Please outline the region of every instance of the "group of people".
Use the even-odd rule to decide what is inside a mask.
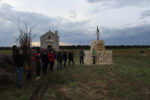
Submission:
[[[36,52],[35,52],[32,54],[35,62],[36,68],[35,66],[36,70],[36,80],[40,79],[41,67],[43,71],[43,74],[47,74],[47,70],[49,66],[49,69],[52,73],[54,70],[55,59],[57,62],[57,69],[58,71],[61,70],[67,66],[67,62],[68,60],[68,64],[69,66],[72,62],[73,66],[75,64],[74,60],[74,56],[73,52],[71,52],[67,53],[66,51],[62,51],[60,50],[57,52],[56,52],[52,50],[44,50],[42,53],[40,49],[37,49]],[[27,65],[23,64],[28,61],[30,61],[29,60],[30,56],[29,58],[24,56],[22,53],[21,55],[19,48],[15,45],[14,44],[13,49],[12,55],[14,64],[16,66],[17,78],[17,84],[18,88],[22,88],[22,80],[24,69],[24,67],[22,67]],[[81,50],[79,54],[80,56],[80,64],[84,64],[84,57],[85,55],[83,50]],[[26,76],[30,76],[30,74],[26,74],[28,75]],[[28,54],[24,54],[26,55]],[[27,61],[25,61],[26,59]],[[30,71],[28,72],[30,73]]]
[[[42,51],[38,48],[33,54],[30,54],[30,52],[31,51],[27,50],[24,55],[20,53],[20,52],[19,48],[15,45],[14,44],[12,54],[14,65],[16,66],[17,78],[17,83],[18,88],[22,88],[22,75],[23,77],[24,68],[23,66],[27,67],[25,70],[27,69],[27,75],[26,80],[27,80],[32,77],[31,76],[32,69],[30,68],[29,70],[29,65],[31,68],[31,58],[33,57],[35,62],[36,67],[36,80],[40,79],[41,67],[43,71],[43,74],[47,74],[47,70],[49,66],[49,70],[52,72],[54,71],[55,59],[57,62],[57,71],[61,70],[67,66],[67,60],[68,62],[68,66],[69,66],[71,62],[74,66],[75,62],[74,61],[74,56],[73,52],[70,51],[68,54],[68,52],[59,50],[60,51],[56,52],[52,50],[46,50]],[[83,49],[81,49],[79,53],[80,59],[80,64],[84,64],[84,58],[85,54]],[[93,60],[93,64],[97,63],[96,62],[96,51],[94,48],[92,54]],[[29,56],[33,56],[32,57],[31,57]]]
[[[43,74],[47,74],[47,69],[49,64],[49,69],[52,73],[54,69],[55,59],[57,60],[57,70],[62,70],[62,67],[65,68],[67,64],[67,59],[68,61],[68,65],[70,65],[71,61],[73,65],[75,64],[74,61],[74,56],[72,52],[69,52],[68,56],[66,51],[62,52],[60,49],[58,52],[54,52],[53,50],[48,50],[50,51],[45,50],[42,52],[40,52],[40,49],[36,49],[38,50],[33,54],[34,58],[34,60],[36,63],[36,72],[37,76],[36,78],[37,80],[40,79],[40,71],[42,66],[43,70]]]

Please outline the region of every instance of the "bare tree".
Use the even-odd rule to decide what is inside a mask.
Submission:
[[[31,76],[32,69],[31,64],[31,52],[32,40],[31,36],[32,34],[32,30],[33,30],[35,26],[30,26],[30,25],[26,23],[24,24],[24,28],[20,28],[20,22],[18,19],[18,24],[19,34],[18,38],[16,38],[17,43],[21,48],[23,53],[25,65],[25,69],[27,73],[27,75],[26,79],[28,80]]]

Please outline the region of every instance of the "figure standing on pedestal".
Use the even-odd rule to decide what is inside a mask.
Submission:
[[[97,36],[97,40],[99,40],[99,33],[98,24],[97,26],[97,32],[96,30]]]
[[[96,64],[96,54],[97,56],[96,51],[93,47],[92,55],[93,59],[93,64]]]

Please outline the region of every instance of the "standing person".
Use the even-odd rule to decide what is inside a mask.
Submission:
[[[69,66],[71,61],[72,62],[74,66],[74,56],[72,52],[69,52],[68,56],[69,60],[68,64]]]
[[[93,64],[97,63],[96,62],[96,51],[97,50],[93,49],[92,54],[93,60]]]
[[[28,81],[30,79],[31,81],[32,77],[32,73],[31,62],[31,53],[29,47],[25,52],[23,56],[24,57],[25,69],[27,73],[26,77],[26,81]]]
[[[63,55],[64,67],[65,69],[66,65],[67,59],[67,54],[65,50],[63,53]]]
[[[51,50],[48,54],[50,65],[50,71],[53,72],[54,64],[55,57],[54,56],[54,52]]]
[[[12,56],[13,58],[13,62],[16,67],[17,77],[17,84],[18,88],[22,88],[22,83],[23,69],[23,58],[22,53],[21,55],[18,48],[15,44],[13,47],[13,51]]]
[[[43,54],[42,53],[42,57],[43,69],[43,74],[47,74],[47,69],[49,61],[49,59],[47,51],[45,50]]]
[[[84,57],[85,55],[83,49],[81,49],[80,52],[80,64],[84,64]]]
[[[36,52],[34,54],[34,59],[36,62],[36,73],[37,75],[36,80],[39,80],[40,79],[40,75],[41,65],[41,60],[40,53],[40,49],[38,48]]]
[[[61,71],[62,63],[62,54],[60,49],[59,52],[57,54],[57,70],[59,70],[59,66]]]

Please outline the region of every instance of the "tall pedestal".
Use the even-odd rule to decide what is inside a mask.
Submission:
[[[93,64],[93,60],[92,53],[94,48],[96,51],[96,64],[112,64],[112,51],[105,51],[105,47],[104,42],[103,40],[95,40],[91,42],[91,46],[90,51],[85,51],[85,55],[84,62],[85,64],[89,64],[89,65]]]

